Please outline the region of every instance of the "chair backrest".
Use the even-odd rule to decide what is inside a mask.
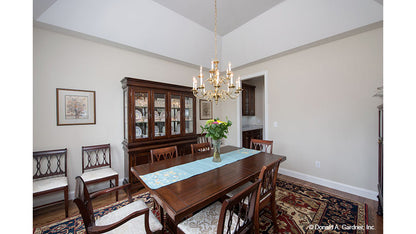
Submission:
[[[82,174],[86,170],[102,167],[107,167],[107,166],[111,167],[111,153],[110,144],[101,144],[103,145],[83,146],[82,147]]]
[[[178,155],[177,146],[170,146],[172,147],[167,147],[163,148],[155,149],[150,150],[151,162],[152,163],[156,162],[161,160],[174,158],[179,156]]]
[[[78,176],[74,179],[76,180],[75,195],[74,203],[76,204],[80,212],[85,226],[85,230],[86,230],[88,234],[88,227],[93,226],[95,226],[95,220],[94,215],[91,198],[86,185],[82,178]]]
[[[255,227],[255,222],[258,222],[259,218],[259,198],[258,194],[261,181],[258,180],[244,190],[230,198],[224,201],[222,207],[218,223],[217,233],[251,233]],[[232,218],[234,215],[235,219]]]
[[[263,181],[262,182],[260,188],[260,195],[259,193],[260,200],[267,196],[272,192],[275,192],[277,176],[280,163],[280,159],[279,161],[275,162],[263,167],[259,175],[259,180]]]
[[[63,149],[53,150],[41,151],[33,152],[33,179],[37,179],[51,176],[55,176],[62,175],[67,176],[67,148]]]
[[[251,149],[260,150],[260,151],[272,154],[273,146],[273,141],[267,140],[251,139],[250,146]]]
[[[206,137],[206,133],[201,133],[203,134],[197,134],[197,143],[204,143],[208,142],[212,144],[211,139],[211,138]]]
[[[211,151],[211,143],[207,142],[204,143],[192,144],[191,143],[192,156],[198,155],[200,153],[208,151]]]

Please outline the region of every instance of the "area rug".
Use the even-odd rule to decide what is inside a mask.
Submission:
[[[368,232],[366,228],[368,224],[367,210],[367,205],[346,199],[299,184],[279,179],[277,183],[276,200],[278,212],[278,218],[279,233],[299,233],[303,234],[320,233],[354,233],[359,234]],[[82,219],[80,215],[78,215],[34,230],[34,234],[53,233],[84,234],[85,231]],[[273,233],[273,226],[271,220],[271,211],[267,208],[260,212],[260,233]],[[127,204],[127,199],[98,209],[94,212],[96,217],[100,217]],[[148,193],[144,193],[139,195],[134,196],[133,200],[142,199],[152,208],[152,201]],[[160,215],[156,213],[157,218]]]
[[[299,184],[285,181],[278,178],[277,184],[276,199],[278,214],[277,221],[279,228],[279,233],[304,233],[308,234],[315,233],[355,233],[357,234],[368,233],[368,208],[366,204],[348,200],[344,198],[324,192]],[[271,220],[272,216],[270,211],[267,208],[260,212],[260,233],[273,233],[273,226]]]

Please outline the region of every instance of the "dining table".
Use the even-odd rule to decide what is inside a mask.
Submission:
[[[229,154],[227,159],[233,158],[228,164],[222,165],[211,161],[213,151],[206,151],[194,156],[190,154],[160,161],[131,167],[131,171],[146,188],[154,199],[166,213],[166,225],[172,232],[176,233],[177,225],[186,218],[214,202],[225,197],[227,193],[248,182],[257,179],[262,167],[276,161],[282,162],[286,160],[286,156],[273,154],[232,146],[223,146],[221,149],[221,156]],[[185,167],[193,172],[184,177],[178,176],[175,169]],[[205,163],[209,168],[204,171],[197,171],[200,163]],[[163,181],[171,177],[175,179],[171,181]],[[250,152],[250,155],[244,155],[243,152]],[[159,179],[151,179],[156,176],[162,177]]]

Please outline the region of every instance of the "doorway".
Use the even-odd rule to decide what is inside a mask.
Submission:
[[[255,87],[254,90],[254,95],[247,97],[247,93],[243,93],[239,98],[237,106],[237,118],[238,134],[237,138],[239,142],[237,143],[241,147],[247,147],[247,143],[243,144],[243,141],[247,139],[243,139],[243,134],[247,138],[247,135],[255,134],[256,138],[267,139],[268,119],[268,105],[266,83],[267,85],[267,71],[257,73],[241,77],[242,84],[247,84],[247,87]],[[254,97],[254,104],[252,103],[248,105],[246,101],[250,99],[250,97]],[[250,108],[249,112],[246,108]],[[243,97],[246,100],[243,102]],[[245,105],[243,108],[243,103],[245,103]],[[253,88],[249,89],[253,91]],[[257,135],[262,134],[259,136]]]

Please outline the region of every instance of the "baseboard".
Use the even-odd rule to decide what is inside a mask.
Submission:
[[[370,190],[357,187],[337,182],[317,177],[302,173],[287,169],[281,168],[279,168],[279,173],[299,179],[324,186],[330,188],[349,193],[366,198],[377,201],[377,197],[378,193],[375,191]]]

